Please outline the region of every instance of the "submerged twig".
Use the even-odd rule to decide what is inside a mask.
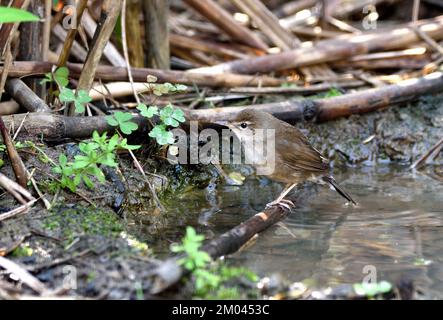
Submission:
[[[424,165],[430,158],[431,160],[437,156],[440,152],[443,147],[443,137],[424,154],[416,161],[410,166],[410,169],[417,169]]]

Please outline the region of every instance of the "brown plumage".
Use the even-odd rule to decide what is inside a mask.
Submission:
[[[273,180],[287,184],[286,190],[282,193],[283,197],[279,197],[279,201],[297,184],[307,180],[317,181],[321,180],[332,185],[337,192],[349,201],[356,204],[349,194],[340,187],[332,177],[328,175],[329,167],[329,163],[327,159],[309,143],[308,139],[301,131],[289,124],[276,118],[268,113],[252,109],[246,109],[239,113],[235,120],[228,123],[228,127],[231,128],[240,140],[254,135],[254,130],[261,129],[275,129],[275,167],[272,173],[265,175]],[[244,153],[248,153],[247,149]]]

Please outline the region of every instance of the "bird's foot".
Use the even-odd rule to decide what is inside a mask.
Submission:
[[[265,208],[268,209],[274,206],[278,206],[284,210],[285,209],[290,210],[294,207],[295,207],[294,203],[292,201],[284,199],[278,200],[278,199],[276,200],[271,202],[267,204]]]

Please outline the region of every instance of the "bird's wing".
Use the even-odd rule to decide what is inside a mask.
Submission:
[[[286,151],[291,149],[291,152],[283,152],[279,154],[279,155],[285,164],[286,165],[291,168],[298,171],[305,171],[315,173],[325,172],[328,168],[328,163],[327,159],[322,156],[319,151],[318,151],[313,147],[311,145],[305,136],[300,132],[300,135],[297,135],[297,137],[290,140],[285,140],[277,141],[277,148],[282,149]]]

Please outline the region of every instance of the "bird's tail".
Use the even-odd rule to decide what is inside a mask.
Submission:
[[[357,204],[353,199],[345,190],[340,187],[333,177],[329,176],[324,176],[323,175],[322,180],[328,183],[333,186],[333,187],[339,194],[350,202],[351,202],[355,205],[357,205]]]

